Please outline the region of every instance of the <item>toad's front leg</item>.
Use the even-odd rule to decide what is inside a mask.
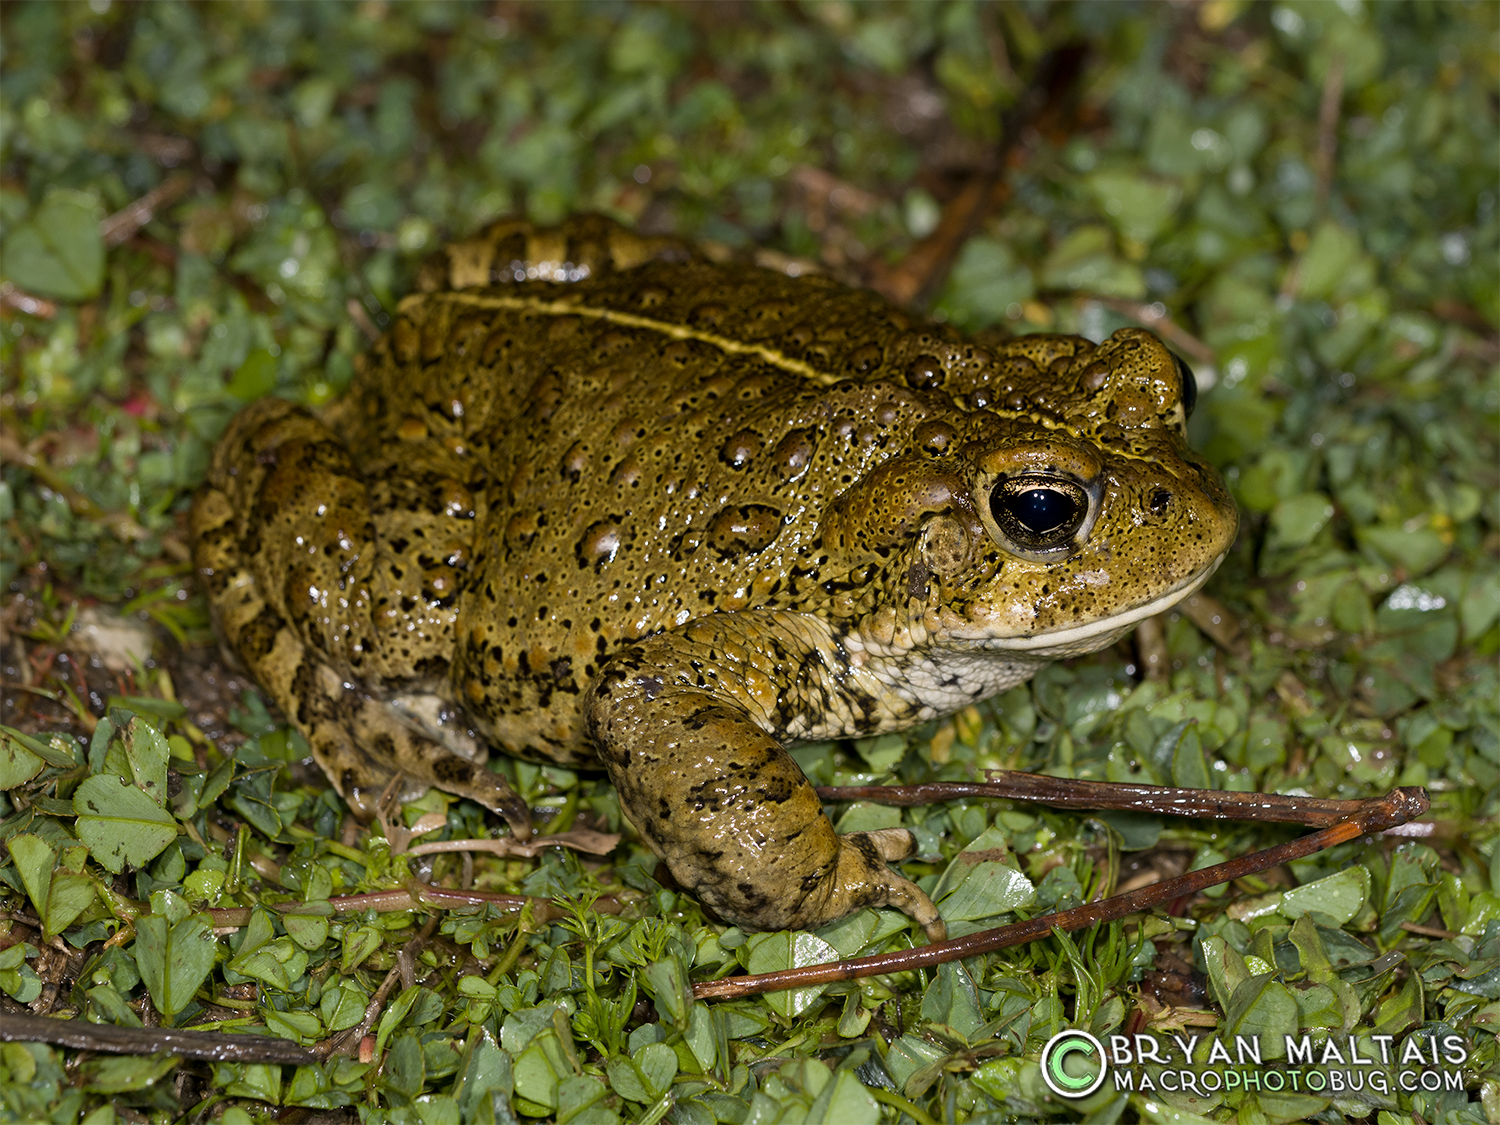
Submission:
[[[827,702],[826,690],[835,679],[813,623],[797,614],[765,613],[716,614],[643,641],[614,655],[592,688],[588,705],[590,732],[615,782],[627,815],[679,882],[730,922],[751,930],[812,929],[864,907],[894,906],[914,918],[934,941],[945,937],[945,926],[929,896],[886,865],[912,854],[914,840],[904,828],[837,835],[810,784],[776,736],[807,729],[796,722],[799,709]]]

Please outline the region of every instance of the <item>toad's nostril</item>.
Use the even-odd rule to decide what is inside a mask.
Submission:
[[[1164,510],[1169,504],[1172,497],[1170,492],[1164,489],[1157,488],[1152,494],[1150,501],[1150,507],[1153,512],[1158,514]]]

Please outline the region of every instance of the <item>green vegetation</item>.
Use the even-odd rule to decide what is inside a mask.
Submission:
[[[1162,1121],[1500,1121],[1500,516],[1496,137],[1497,8],[1482,4],[871,4],[119,4],[93,0],[0,8],[0,568],[4,739],[0,741],[0,988],[15,1001],[97,1022],[247,1029],[311,1044],[358,1025],[376,989],[397,970],[366,1054],[303,1067],[113,1058],[30,1044],[0,1044],[0,1121],[250,1121],[296,1106],[419,1125],[553,1118],[561,1122]],[[239,405],[273,392],[317,406],[336,398],[428,252],[503,213],[550,221],[584,208],[738,247],[763,246],[854,276],[903,257],[982,158],[1043,51],[1075,37],[1088,43],[1080,127],[1029,141],[1009,199],[968,241],[929,311],[967,329],[1109,331],[1169,315],[1205,388],[1191,430],[1231,483],[1245,520],[1237,546],[1207,590],[1244,629],[1217,642],[1175,612],[1148,641],[1159,675],[1129,641],[912,735],[796,751],[818,784],[964,779],[995,766],[1081,777],[1363,797],[1406,783],[1432,791],[1431,836],[1355,842],[1132,923],[917,972],[723,1003],[692,1002],[689,982],[910,945],[903,918],[868,911],[815,934],[750,935],[707,922],[696,902],[657,882],[655,861],[630,835],[604,863],[555,849],[535,859],[476,855],[475,887],[556,899],[566,910],[336,911],[330,898],[463,878],[460,856],[410,859],[377,830],[343,837],[344,806],[300,763],[306,749],[250,694],[206,708],[201,686],[215,650],[185,556],[182,517],[215,437]],[[834,811],[841,829],[911,825],[925,858],[910,865],[961,933],[1072,904],[1137,877],[1207,864],[1288,838],[1288,829],[956,802],[905,811],[858,804]],[[1036,1059],[1048,1036],[1066,1026],[1121,1030],[1252,1035],[1462,1037],[1463,1090],[1098,1094],[1069,1105],[1047,1093]],[[621,825],[613,791],[600,778],[510,763],[503,767],[555,828]],[[404,813],[441,825],[423,840],[485,836],[483,811],[435,792]]]

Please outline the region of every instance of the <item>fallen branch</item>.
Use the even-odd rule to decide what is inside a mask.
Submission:
[[[301,1065],[319,1061],[312,1053],[287,1040],[262,1035],[234,1035],[221,1033],[154,1028],[137,1028],[91,1023],[81,1019],[63,1019],[7,1012],[0,1021],[0,1042],[42,1042],[78,1049],[109,1053],[141,1055],[167,1052],[190,1058],[214,1061]]]

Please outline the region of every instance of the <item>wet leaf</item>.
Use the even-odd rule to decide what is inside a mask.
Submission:
[[[116,1094],[147,1089],[175,1070],[182,1058],[169,1052],[143,1057],[114,1057],[97,1059],[84,1067],[83,1080],[85,1089],[96,1093]]]
[[[959,962],[938,966],[936,975],[924,994],[921,1011],[924,1019],[948,1028],[967,1041],[985,1023],[980,1007],[978,992],[968,973]]]
[[[97,228],[103,212],[94,196],[85,192],[57,187],[50,189],[29,220],[8,234],[3,265],[4,276],[26,293],[71,300],[85,300],[98,294],[104,277],[104,247]]]
[[[8,790],[18,787],[28,781],[43,769],[46,764],[41,756],[28,747],[28,740],[8,728],[0,727],[0,790]]]
[[[852,1071],[842,1071],[818,1094],[805,1119],[812,1125],[875,1125],[880,1119],[879,1104]]]
[[[119,874],[127,863],[138,868],[160,854],[177,835],[176,820],[144,792],[124,778],[114,775],[97,775],[84,780],[74,793],[73,804],[77,817],[76,830],[96,860],[110,872]]]
[[[939,912],[948,922],[965,921],[990,917],[1012,911],[1031,902],[1035,896],[1035,889],[1029,880],[1017,870],[1000,862],[989,861],[965,866],[958,880],[938,901]]]
[[[1310,912],[1321,914],[1341,925],[1354,917],[1364,905],[1370,893],[1370,873],[1362,865],[1354,865],[1325,878],[1284,892],[1278,907],[1279,912],[1288,919],[1297,919]]]
[[[620,1057],[610,1060],[607,1071],[611,1086],[619,1095],[634,1101],[647,1104],[654,1102],[666,1092],[677,1072],[678,1062],[675,1052],[663,1043],[654,1043],[646,1046],[629,1057]]]
[[[1236,986],[1225,1009],[1224,1036],[1257,1037],[1267,1058],[1280,1058],[1285,1056],[1284,1040],[1288,1036],[1295,1036],[1299,1029],[1299,1011],[1297,1001],[1286,986],[1275,981],[1269,973],[1251,977]]]
[[[150,915],[137,918],[136,961],[153,1002],[169,1027],[177,1014],[186,1008],[214,965],[219,946],[212,933],[212,921],[207,914],[197,914],[172,925],[166,918]]]

